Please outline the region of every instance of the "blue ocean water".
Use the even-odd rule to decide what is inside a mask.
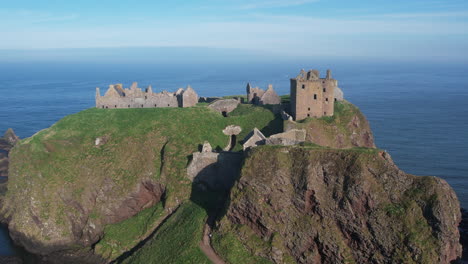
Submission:
[[[271,83],[279,94],[289,94],[289,78],[296,76],[301,68],[309,69],[318,68],[323,74],[327,68],[331,68],[347,100],[358,106],[368,118],[378,147],[389,152],[398,166],[406,172],[417,175],[432,175],[446,179],[456,192],[463,207],[468,208],[468,65],[389,62],[360,62],[352,61],[306,62],[283,61],[273,62],[226,63],[161,65],[151,64],[55,63],[0,63],[0,132],[12,127],[21,138],[29,137],[38,131],[48,127],[65,116],[94,106],[95,87],[101,87],[102,94],[110,83],[122,83],[128,86],[135,80],[144,88],[151,84],[154,91],[174,91],[189,84],[202,96],[215,96],[244,94],[247,81],[264,88]],[[2,248],[2,236],[0,232],[0,254],[6,254]]]

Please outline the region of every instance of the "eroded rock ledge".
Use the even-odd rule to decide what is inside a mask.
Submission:
[[[219,223],[218,234],[223,237],[230,232],[253,254],[267,258],[276,263],[292,262],[303,263],[343,263],[347,261],[358,263],[396,263],[411,260],[417,263],[447,263],[460,257],[462,252],[457,225],[461,218],[458,200],[453,190],[444,180],[434,177],[420,177],[407,174],[398,169],[387,153],[377,150],[335,150],[309,147],[276,147],[265,146],[254,149],[245,162],[240,180],[233,188],[226,216]]]

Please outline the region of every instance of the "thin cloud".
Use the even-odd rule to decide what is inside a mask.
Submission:
[[[435,12],[413,13],[392,13],[382,14],[367,16],[360,16],[363,17],[368,17],[377,18],[375,17],[384,18],[396,18],[400,19],[425,18],[437,18],[435,17],[441,18],[462,17],[468,17],[468,11],[454,11],[452,12]]]
[[[57,22],[72,21],[78,19],[80,15],[74,14],[59,14],[61,15],[51,13],[25,9],[0,9],[0,16],[6,21],[19,21],[23,23],[31,24],[51,22]]]
[[[280,7],[298,6],[316,2],[319,2],[319,0],[298,0],[294,1],[280,0],[273,0],[271,1],[265,1],[254,3],[247,4],[239,6],[238,10],[239,9],[245,10],[256,9],[279,8]]]
[[[58,22],[69,21],[75,20],[79,18],[79,16],[75,14],[70,14],[72,15],[60,16],[54,16],[48,15],[50,16],[39,17],[33,20],[32,22],[35,23],[54,22]]]

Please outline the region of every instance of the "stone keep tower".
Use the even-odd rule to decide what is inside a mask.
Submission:
[[[295,120],[300,120],[310,117],[333,116],[334,112],[334,97],[335,89],[338,89],[337,84],[338,86],[337,80],[332,79],[330,70],[327,70],[326,78],[320,78],[319,71],[315,70],[311,70],[307,72],[301,69],[301,73],[295,78],[291,79],[290,93],[291,99],[291,113]]]

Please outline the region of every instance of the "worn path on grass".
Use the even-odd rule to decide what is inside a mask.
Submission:
[[[200,243],[200,248],[207,257],[215,264],[225,264],[225,263],[216,253],[211,246],[211,244],[209,234],[211,233],[211,229],[208,223],[206,223],[204,229],[203,238],[201,242]]]

